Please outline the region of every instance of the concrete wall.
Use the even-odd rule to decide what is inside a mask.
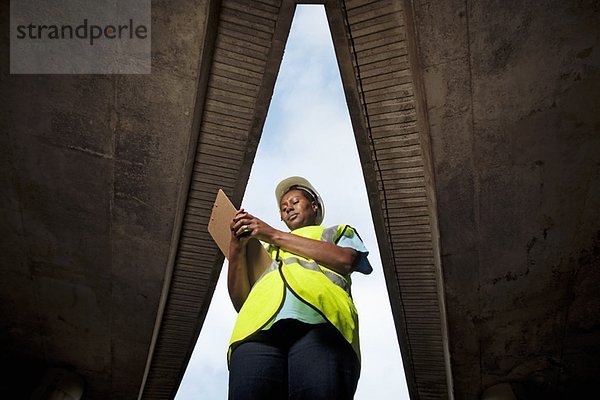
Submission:
[[[478,398],[481,390],[497,382],[510,381],[530,395],[577,393],[579,385],[595,388],[600,348],[600,297],[594,288],[598,283],[600,232],[600,61],[600,8],[595,1],[494,1],[472,2],[454,1],[438,2],[412,1],[433,147],[443,268],[445,279],[455,396],[459,399]]]
[[[0,361],[6,380],[22,390],[30,389],[37,372],[48,366],[63,366],[73,369],[85,379],[87,388],[85,398],[135,399],[140,386],[157,311],[183,184],[190,145],[196,139],[193,120],[206,19],[207,0],[152,1],[152,73],[148,75],[8,75],[8,28],[2,31],[2,50],[0,157],[0,234],[2,238],[0,252]],[[3,2],[0,14],[4,26],[8,26],[8,2]]]

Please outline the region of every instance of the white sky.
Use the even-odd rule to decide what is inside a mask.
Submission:
[[[370,252],[369,259],[375,271],[370,275],[353,274],[353,296],[359,313],[362,356],[362,370],[355,400],[409,399],[380,259],[362,173],[330,34],[323,6],[298,6],[295,15],[262,137],[260,142],[242,207],[278,229],[288,230],[279,218],[278,207],[273,190],[281,179],[294,175],[304,176],[317,188],[325,202],[325,214],[324,225],[349,224],[357,229]],[[205,322],[175,400],[208,399],[226,399],[228,374],[226,362],[227,346],[236,315],[228,296],[225,283],[226,263],[224,264]]]

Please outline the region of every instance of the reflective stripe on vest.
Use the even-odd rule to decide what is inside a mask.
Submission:
[[[268,273],[277,269],[279,265],[277,261],[281,261],[285,264],[291,264],[296,263],[309,270],[317,271],[323,273],[331,282],[340,287],[350,296],[352,296],[350,283],[343,277],[323,267],[321,267],[313,260],[307,260],[292,256],[288,256],[282,260],[278,258],[274,260],[258,279],[257,282]]]
[[[314,261],[308,261],[304,260],[294,257],[288,257],[283,260],[283,264],[288,264],[297,263],[307,269],[320,272],[324,274],[331,282],[340,287],[351,297],[350,284],[342,277],[328,270],[322,268]]]

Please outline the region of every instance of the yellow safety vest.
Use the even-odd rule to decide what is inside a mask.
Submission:
[[[357,311],[352,300],[350,290],[351,281],[349,276],[344,276],[309,259],[273,246],[269,244],[268,249],[274,261],[252,288],[238,315],[229,344],[228,361],[234,348],[264,328],[275,316],[283,305],[286,287],[300,299],[318,312],[337,329],[352,347],[360,360]],[[329,228],[318,226],[309,226],[297,229],[290,233],[307,238],[335,243],[344,235],[354,234],[353,229],[347,225],[339,225]]]

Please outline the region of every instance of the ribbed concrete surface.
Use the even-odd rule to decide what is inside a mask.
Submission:
[[[363,120],[353,116],[365,173],[371,168],[372,174],[366,174],[368,187],[375,193],[371,194],[371,204],[374,214],[380,213],[380,220],[375,218],[376,227],[382,251],[383,261],[389,291],[411,395],[415,398],[448,398],[449,394],[444,342],[443,309],[440,305],[439,263],[436,268],[436,244],[432,230],[436,228],[432,185],[426,186],[433,180],[428,174],[427,142],[422,127],[427,125],[427,121],[419,121],[414,77],[409,51],[407,24],[401,2],[385,1],[352,0],[345,2],[341,17],[346,21],[347,44],[350,48],[354,77],[346,76],[347,92],[353,81],[357,88],[356,94]],[[344,50],[342,45],[338,45],[338,53]]]

